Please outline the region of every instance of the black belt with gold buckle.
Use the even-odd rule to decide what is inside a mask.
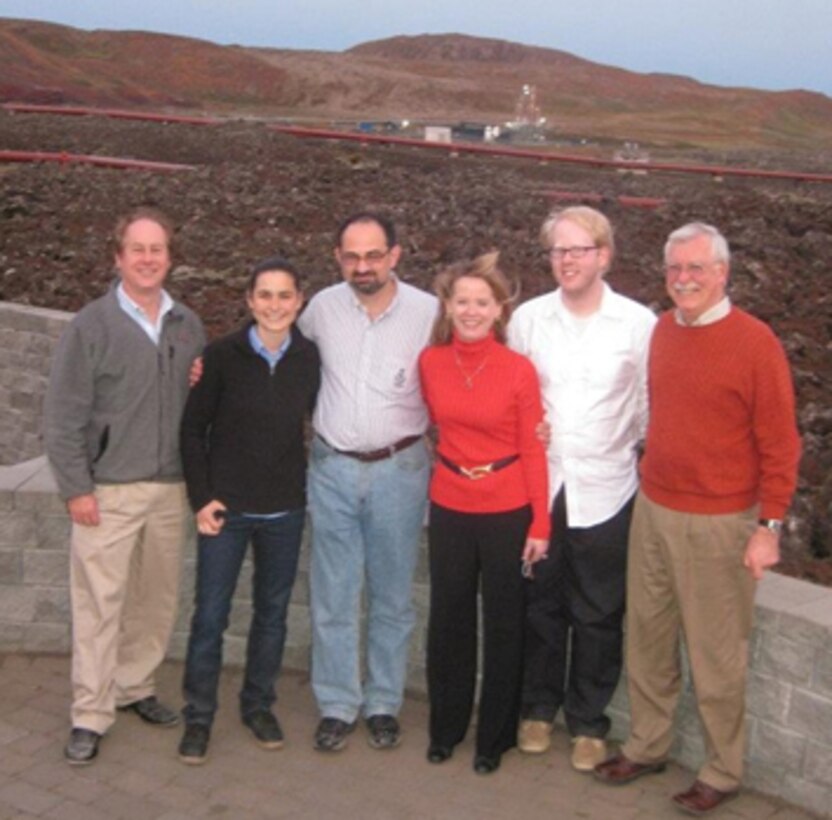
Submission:
[[[479,480],[510,465],[519,459],[519,454],[511,455],[487,464],[468,468],[458,465],[448,459],[439,452],[438,457],[443,464],[452,471],[469,479],[474,480]]]
[[[382,448],[370,451],[345,451],[331,446],[326,440],[319,436],[324,443],[331,449],[339,454],[352,458],[364,463],[370,463],[380,461],[389,458],[393,455],[413,445],[421,439],[423,435],[413,435],[404,438],[387,447]]]

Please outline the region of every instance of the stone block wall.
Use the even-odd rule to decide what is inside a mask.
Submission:
[[[832,589],[768,572],[757,588],[753,633],[751,638],[746,720],[747,740],[745,783],[767,794],[776,795],[825,817],[832,817]],[[672,753],[673,759],[695,771],[703,759],[704,747],[690,676],[685,668],[677,720],[676,740]],[[612,703],[613,737],[625,739],[630,725],[625,684],[623,680]]]
[[[832,819],[832,590],[770,573],[759,586],[751,645],[747,719],[748,729],[747,784]],[[68,583],[68,550],[69,522],[44,457],[0,470],[0,652],[69,652],[70,626]],[[291,600],[285,668],[308,671],[311,636],[308,607],[308,542],[303,549],[299,574]],[[428,592],[426,545],[422,542],[413,594],[418,618],[411,646],[408,686],[411,694],[425,695],[425,659]],[[703,745],[690,678],[685,673],[677,721],[677,738],[672,757],[695,771],[702,759]],[[231,623],[225,641],[226,664],[242,665],[245,655],[245,641],[251,614],[251,565],[247,559],[236,592]],[[179,616],[169,652],[171,658],[183,660],[192,606],[196,543],[193,533],[186,546]],[[614,739],[626,738],[629,722],[625,682],[621,682],[611,708]]]
[[[832,819],[832,590],[770,573],[759,586],[751,648],[747,719],[748,726],[747,783],[753,787]],[[70,624],[68,577],[68,543],[70,524],[44,457],[17,456],[15,465],[0,467],[0,652],[69,652]],[[28,454],[39,448],[40,408],[48,370],[48,358],[69,314],[0,304],[0,336],[11,355],[0,358],[0,404],[21,416],[18,422],[0,424],[0,452]],[[308,608],[308,546],[304,545],[298,579],[291,599],[285,668],[308,671],[311,639]],[[417,624],[411,644],[408,686],[412,694],[424,695],[428,586],[426,548],[422,543],[413,593],[417,612]],[[703,745],[690,679],[686,673],[677,718],[677,741],[672,754],[680,763],[695,770],[702,759]],[[246,636],[251,612],[251,565],[246,561],[235,597],[232,621],[225,640],[225,663],[239,665],[244,661]],[[179,616],[168,656],[184,659],[193,595],[195,537],[186,544]],[[625,682],[621,682],[612,705],[613,738],[626,738],[629,721]],[[28,362],[38,375],[25,379]],[[7,432],[17,450],[3,442]]]
[[[68,556],[70,524],[64,505],[58,497],[45,456],[9,467],[0,467],[0,652],[66,652],[70,651],[69,571]],[[302,549],[297,580],[290,602],[288,632],[284,662],[287,669],[308,670],[311,636],[308,608],[309,594],[309,548],[307,531]],[[414,597],[418,621],[411,647],[408,687],[414,692],[424,693],[428,586],[426,546],[422,543],[414,587]],[[251,561],[247,558],[243,566],[234,599],[234,606],[224,645],[224,660],[229,665],[243,665],[245,658],[245,643],[251,616]],[[192,611],[196,557],[195,532],[193,528],[185,546],[180,594],[180,607],[168,654],[171,659],[184,660]]]
[[[72,314],[64,312],[0,302],[0,405],[3,409],[0,419],[0,465],[12,465],[32,458],[44,452],[41,437],[42,407],[53,353],[58,340]]]
[[[790,802],[804,806],[825,817],[832,817],[832,590],[797,580],[774,575],[761,584],[757,597],[757,619],[752,646],[752,664],[749,685],[749,784],[763,792],[778,794]]]
[[[10,467],[0,467],[0,651],[65,652],[69,646],[70,625],[68,547],[70,523],[63,504],[54,492],[54,485],[42,457]]]

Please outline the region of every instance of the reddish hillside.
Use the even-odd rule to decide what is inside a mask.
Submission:
[[[702,146],[714,148],[759,147],[813,150],[816,145],[832,144],[832,98],[803,91],[775,93],[704,85],[688,78],[661,74],[641,74],[587,61],[561,51],[455,34],[399,37],[364,44],[342,53],[224,47],[194,39],[139,32],[82,31],[52,24],[0,19],[0,100],[127,106],[168,106],[239,113],[321,119],[411,119],[441,121],[474,120],[497,123],[511,118],[521,86],[535,84],[542,111],[555,131],[563,135],[635,140],[666,146]]]
[[[114,105],[169,105],[196,108],[218,105],[264,105],[285,79],[282,71],[249,54],[195,39],[140,32],[85,31],[50,24],[6,20],[0,22],[0,96],[4,99]]]

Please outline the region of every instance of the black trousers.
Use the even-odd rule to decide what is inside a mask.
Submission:
[[[534,579],[527,583],[527,615],[522,712],[524,718],[552,721],[562,706],[569,734],[604,738],[609,731],[611,721],[604,713],[618,683],[622,666],[622,624],[625,608],[627,542],[634,499],[630,499],[618,513],[609,520],[588,528],[570,528],[567,521],[565,487],[555,499],[552,510],[552,534],[548,558],[534,566]]]
[[[474,514],[456,512],[431,503],[428,537],[431,588],[428,636],[427,672],[430,707],[430,742],[453,748],[465,737],[473,710],[477,668],[478,588],[481,592],[483,620],[483,667],[477,725],[476,754],[495,757],[515,745],[519,715],[523,657],[524,603],[521,557],[531,519],[530,507],[502,513]]]

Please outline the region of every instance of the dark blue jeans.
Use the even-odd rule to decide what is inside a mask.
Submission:
[[[286,633],[286,615],[297,568],[306,510],[293,510],[277,519],[257,519],[230,512],[220,533],[215,536],[199,536],[194,611],[189,639],[183,687],[186,704],[183,713],[187,723],[197,723],[210,726],[217,708],[217,691],[222,662],[223,634],[228,625],[232,598],[248,544],[252,543],[254,568],[252,585],[253,615],[248,637],[245,675],[240,697],[240,711],[244,718],[254,712],[269,709],[276,699],[274,687],[281,665]]]

